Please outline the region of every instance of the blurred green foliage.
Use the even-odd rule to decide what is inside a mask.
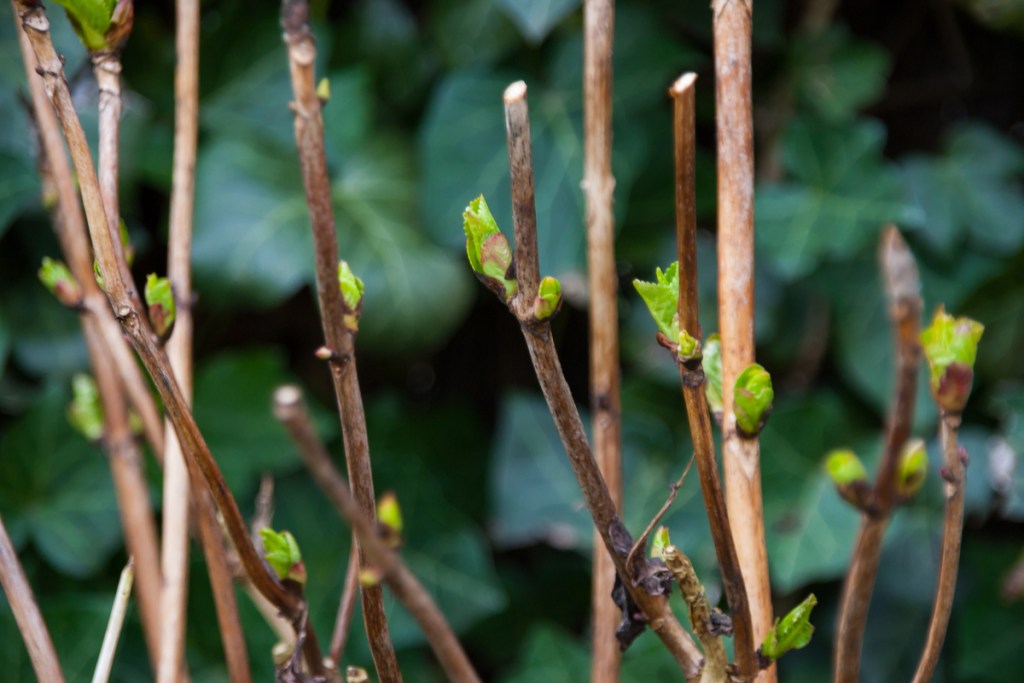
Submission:
[[[512,225],[500,91],[522,77],[530,87],[542,271],[559,277],[567,304],[554,324],[569,379],[581,404],[587,394],[582,165],[582,21],[579,1],[443,0],[423,4],[390,0],[314,1],[321,73],[330,77],[331,97],[324,112],[341,254],[366,283],[359,347],[377,489],[398,494],[406,524],[404,554],[459,631],[488,681],[579,681],[587,678],[590,524],[515,329],[465,265],[460,216],[470,198],[486,193],[498,224]],[[939,302],[986,325],[962,439],[970,454],[964,551],[958,596],[938,681],[1000,681],[1024,667],[1024,603],[1003,597],[999,583],[1021,556],[1024,495],[1024,151],[1021,146],[1024,88],[998,76],[1024,61],[1024,45],[1010,22],[940,7],[923,23],[840,3],[836,14],[809,26],[801,21],[802,3],[759,0],[755,14],[755,105],[759,127],[757,350],[776,387],[775,409],[761,436],[765,517],[777,612],[784,613],[811,590],[820,598],[812,643],[779,663],[786,682],[826,680],[839,592],[859,518],[839,497],[821,464],[829,449],[851,447],[874,471],[892,385],[892,341],[873,254],[882,222],[898,222],[920,261],[928,317]],[[306,385],[319,429],[339,459],[341,446],[327,374],[312,355],[321,340],[313,296],[311,244],[293,140],[287,68],[274,4],[221,0],[203,6],[201,127],[194,250],[197,304],[196,417],[244,512],[251,511],[260,474],[276,478],[274,527],[291,529],[304,552],[313,619],[324,640],[333,622],[349,547],[348,532],[308,476],[270,410],[272,391],[284,381]],[[42,256],[60,256],[41,203],[13,21],[0,9],[0,483],[0,509],[45,612],[70,679],[89,675],[124,556],[113,489],[102,451],[71,430],[65,415],[72,374],[88,369],[76,315],[55,303],[34,278]],[[668,84],[683,70],[698,71],[698,199],[701,306],[705,337],[714,330],[714,131],[709,13],[703,3],[684,7],[647,0],[616,8],[614,155],[624,373],[623,400],[627,524],[638,533],[663,501],[690,454],[676,370],[628,283],[675,259]],[[173,123],[173,10],[166,2],[140,4],[123,60],[126,92],[121,175],[123,216],[139,253],[135,276],[163,271]],[[930,610],[943,503],[933,410],[923,369],[914,434],[927,440],[931,470],[920,495],[897,514],[889,531],[865,643],[864,681],[901,680],[914,668]],[[194,681],[224,680],[225,672],[199,549],[193,551],[188,658]],[[687,480],[665,522],[718,601],[721,593],[697,481]],[[86,126],[95,139],[95,85],[65,17],[51,8],[51,19]],[[414,623],[392,604],[392,630],[408,682],[442,679]],[[624,681],[668,680],[673,664],[655,639],[645,635],[624,657]],[[0,609],[0,666],[10,682],[34,679],[10,612]],[[270,680],[273,637],[242,595],[243,621],[257,680]],[[114,681],[151,679],[135,615],[131,616],[117,660]],[[927,81],[953,50],[934,50],[959,39],[976,81]],[[358,626],[344,661],[367,666],[369,655]],[[154,499],[159,504],[159,473],[150,465]]]

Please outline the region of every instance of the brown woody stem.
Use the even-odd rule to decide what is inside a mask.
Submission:
[[[0,581],[27,649],[38,680],[56,683],[64,683],[64,678],[56,652],[35,598],[2,520],[0,517]]]
[[[347,565],[342,594],[340,599],[329,649],[329,656],[334,663],[339,666],[351,629],[351,622],[355,606],[355,602],[359,587],[358,578],[359,563],[357,550],[355,544],[353,543]]]
[[[184,396],[175,379],[167,357],[154,334],[141,321],[141,312],[135,308],[118,267],[88,143],[72,102],[62,63],[54,49],[45,12],[38,0],[14,0],[19,18],[31,44],[46,91],[61,124],[78,178],[90,236],[112,307],[125,332],[154,382],[177,434],[189,467],[196,469],[211,492],[248,576],[254,586],[298,626],[305,612],[302,598],[286,590],[249,542],[245,523],[212,455],[197,427]],[[312,673],[321,673],[323,669],[318,643],[312,630],[308,629],[304,644],[306,661]]]
[[[921,311],[920,280],[913,256],[895,228],[890,226],[884,232],[879,253],[890,317],[894,325],[896,357],[896,383],[886,431],[884,451],[875,484],[871,514],[864,513],[844,587],[838,620],[834,662],[834,675],[836,683],[857,683],[859,676],[863,636],[886,529],[896,502],[897,471],[900,452],[909,437],[914,410],[921,351],[918,337]]]
[[[375,515],[375,499],[365,418],[356,365],[354,333],[345,326],[344,318],[347,308],[340,291],[338,279],[338,247],[325,152],[321,103],[316,93],[314,71],[316,50],[309,24],[309,5],[305,0],[283,0],[281,16],[285,34],[294,100],[292,104],[295,126],[295,136],[310,215],[315,251],[316,277],[321,317],[326,344],[334,352],[330,366],[342,427],[349,481],[356,499],[371,520]],[[378,676],[383,683],[392,683],[402,680],[388,627],[381,588],[377,586],[361,586],[364,624]]]
[[[771,593],[764,531],[759,444],[756,438],[744,438],[737,432],[733,407],[733,388],[738,375],[755,360],[754,335],[754,162],[752,106],[751,39],[752,0],[716,0],[712,3],[715,65],[718,199],[718,301],[723,363],[723,459],[727,508],[734,533],[734,542],[749,600],[754,640],[761,641],[772,624]],[[776,680],[775,668],[771,667],[757,675],[758,683],[770,683]]]
[[[958,446],[958,432],[961,420],[960,415],[945,413],[940,417],[940,437],[943,453],[946,503],[938,583],[926,640],[918,666],[912,681],[916,683],[927,683],[932,680],[941,652],[947,629],[955,593],[963,530],[966,479],[965,454]]]
[[[612,130],[612,54],[614,31],[614,0],[587,0],[584,5],[584,190],[587,208],[587,243],[590,322],[590,397],[594,453],[613,500],[620,511],[622,502],[621,413],[618,322],[618,280],[615,260],[613,204],[615,183],[611,166]],[[614,564],[595,533],[591,598],[592,610],[592,683],[618,683],[621,656],[614,636],[620,616],[611,596],[615,574]]]
[[[701,656],[695,644],[676,619],[663,595],[653,596],[635,584],[625,564],[632,544],[589,445],[582,422],[563,373],[552,339],[549,321],[537,323],[532,316],[532,301],[537,289],[538,261],[530,134],[525,82],[519,81],[507,87],[504,97],[512,186],[516,273],[519,280],[519,291],[508,303],[510,311],[519,319],[535,372],[596,528],[629,595],[647,618],[649,627],[658,635],[689,679],[698,676]],[[625,541],[623,549],[616,549],[613,534]]]
[[[275,395],[275,415],[285,426],[314,479],[350,526],[365,559],[362,565],[371,567],[381,574],[382,579],[417,622],[449,678],[457,683],[474,683],[480,680],[454,633],[430,596],[397,554],[385,546],[378,536],[375,521],[356,500],[332,462],[317,435],[303,403],[301,393],[297,387],[289,386],[278,389]]]
[[[713,541],[734,628],[735,650],[740,676],[753,676],[758,670],[748,598],[719,477],[717,461],[705,390],[705,376],[699,361],[679,365],[682,387],[700,480]],[[680,77],[670,90],[674,101],[675,179],[676,222],[679,268],[679,295],[678,304],[679,328],[700,342],[702,338],[698,309],[695,192],[695,89],[696,75],[691,73]]]

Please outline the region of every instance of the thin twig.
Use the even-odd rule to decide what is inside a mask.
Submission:
[[[857,683],[859,674],[863,636],[886,529],[896,501],[897,470],[900,452],[909,437],[915,404],[921,349],[918,337],[922,304],[920,296],[920,280],[913,256],[895,228],[890,226],[883,234],[879,254],[890,317],[894,325],[896,358],[896,381],[886,432],[884,451],[875,484],[871,514],[864,513],[854,548],[850,568],[845,582],[838,621],[834,660],[834,675],[836,683]]]
[[[56,652],[35,598],[2,520],[0,516],[0,581],[27,649],[38,680],[50,683],[63,683],[64,679]]]
[[[688,609],[693,629],[703,648],[705,659],[699,683],[730,683],[727,653],[721,636],[711,632],[712,608],[706,597],[704,588],[696,574],[690,559],[672,544],[664,549],[664,561],[676,580]]]
[[[358,572],[359,566],[356,548],[353,544],[347,565],[343,586],[343,590],[339,604],[329,649],[329,656],[336,666],[340,666],[341,659],[350,633],[352,616],[354,612],[355,604],[358,588]]]
[[[123,625],[132,588],[134,574],[133,563],[131,558],[121,573],[107,627],[91,683],[107,683],[112,669],[114,657]]]
[[[734,628],[735,652],[740,675],[750,677],[759,670],[755,649],[752,623],[746,587],[722,490],[705,390],[705,376],[699,359],[679,366],[681,382],[706,510]],[[678,304],[679,328],[698,341],[702,340],[698,306],[695,192],[695,74],[689,73],[677,80],[670,91],[674,101],[675,205],[679,275],[679,291]]]
[[[83,219],[72,173],[53,109],[48,100],[41,81],[34,73],[35,58],[25,32],[18,27],[18,35],[39,138],[39,167],[45,184],[53,184],[57,198],[52,211],[53,225],[65,259],[83,292],[83,314],[81,323],[104,414],[104,445],[108,453],[128,553],[135,557],[139,584],[139,607],[149,655],[155,671],[159,648],[159,597],[162,583],[153,512],[137,446],[131,432],[128,413],[116,367],[124,364],[138,374],[137,364],[127,347],[105,297],[96,283]],[[155,413],[156,409],[140,374],[138,381]],[[118,329],[112,341],[104,333],[111,323]]]
[[[48,96],[58,116],[75,166],[93,246],[112,306],[125,332],[154,382],[181,443],[189,466],[198,470],[217,504],[231,539],[238,551],[240,559],[252,584],[290,618],[297,629],[304,627],[305,611],[303,597],[287,591],[248,541],[245,523],[198,428],[157,338],[141,321],[141,313],[133,305],[116,263],[92,158],[80,121],[74,109],[61,61],[54,49],[45,12],[38,0],[14,0],[22,26],[30,40]],[[323,665],[315,633],[309,625],[304,643],[305,658],[312,674],[322,674]]]
[[[314,239],[317,289],[326,344],[334,352],[330,365],[342,427],[349,481],[356,499],[370,519],[375,516],[375,500],[366,424],[355,358],[355,332],[347,328],[343,318],[347,308],[340,292],[337,272],[339,254],[325,151],[321,102],[316,93],[314,71],[316,50],[309,24],[309,6],[307,0],[283,0],[281,16],[285,34],[294,100],[293,104],[296,146],[298,150]],[[377,586],[361,586],[364,625],[378,677],[384,683],[394,683],[402,680],[388,627],[381,588]]]
[[[620,376],[617,303],[618,281],[615,261],[613,204],[615,183],[611,166],[612,130],[612,54],[614,30],[614,0],[587,0],[584,4],[584,188],[587,207],[587,240],[590,323],[590,397],[594,453],[613,500],[621,511],[622,492]],[[592,683],[618,683],[621,656],[614,636],[620,616],[611,596],[615,574],[614,564],[595,532],[591,597],[592,611]]]
[[[406,566],[401,557],[385,546],[378,536],[376,523],[356,500],[332,462],[316,433],[302,400],[301,392],[296,386],[279,388],[275,395],[275,415],[285,426],[314,479],[350,526],[368,565],[381,574],[382,579],[417,622],[449,678],[457,683],[472,683],[480,680],[454,633],[428,593]]]
[[[749,600],[754,640],[760,641],[772,626],[772,608],[762,502],[759,443],[756,438],[744,438],[737,432],[733,404],[734,384],[739,374],[755,360],[754,337],[754,162],[752,106],[751,41],[752,0],[715,0],[712,4],[715,64],[718,198],[718,299],[723,365],[723,459],[727,508],[731,520],[736,550]],[[773,683],[776,679],[775,667],[771,667],[758,675],[758,683]]]
[[[946,633],[955,593],[959,563],[964,516],[966,473],[965,463],[966,455],[958,445],[957,437],[961,419],[959,414],[943,413],[940,418],[940,437],[943,453],[946,503],[938,583],[926,640],[918,666],[912,681],[916,683],[927,683],[931,681],[938,663]]]
[[[516,273],[519,284],[518,292],[507,304],[520,322],[535,372],[596,528],[630,597],[646,617],[649,627],[659,636],[688,678],[695,678],[699,672],[701,656],[695,644],[676,619],[664,595],[652,595],[636,584],[625,563],[626,557],[634,544],[623,524],[590,448],[582,422],[561,368],[548,321],[538,323],[533,319],[532,304],[538,285],[538,262],[531,148],[526,85],[521,80],[507,87],[504,97],[512,186]]]
[[[674,483],[669,485],[670,492],[662,506],[654,516],[637,539],[628,554],[626,560],[626,566],[632,568],[634,558],[646,548],[647,539],[673,504],[695,460],[695,456],[691,456],[680,478]]]

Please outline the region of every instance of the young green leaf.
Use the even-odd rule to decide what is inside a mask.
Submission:
[[[804,648],[810,641],[815,627],[809,621],[812,610],[818,602],[814,594],[810,594],[807,598],[781,619],[776,618],[774,626],[767,633],[759,652],[772,663],[791,650]]]
[[[467,256],[473,270],[486,285],[506,301],[516,294],[518,283],[511,275],[513,268],[513,254],[508,241],[498,227],[482,194],[470,202],[463,214]]]
[[[306,573],[299,547],[293,535],[288,531],[277,532],[270,528],[264,528],[259,531],[265,551],[264,557],[280,578],[292,580],[302,585],[306,583]]]
[[[722,354],[721,341],[718,333],[710,335],[703,345],[702,354],[702,366],[706,377],[705,390],[709,409],[717,421],[721,423],[723,411],[723,386]]]
[[[55,0],[64,7],[69,18],[78,35],[87,48],[92,51],[105,49],[108,45],[104,35],[110,27],[116,2],[112,0]]]
[[[976,357],[978,343],[984,331],[984,325],[965,317],[955,318],[945,312],[941,305],[937,310],[930,326],[921,332],[920,341],[930,369],[931,387],[934,398],[942,410],[957,413],[961,412],[966,404],[973,384],[973,368]]]
[[[324,77],[319,82],[316,88],[316,94],[318,99],[325,104],[330,100],[330,82],[328,78]]]
[[[678,347],[677,354],[680,361],[684,363],[695,360],[700,359],[702,354],[702,348],[699,340],[690,336],[686,330],[680,330],[678,338]]]
[[[159,277],[151,272],[148,276],[145,286],[144,294],[150,320],[154,330],[161,339],[166,339],[170,334],[176,315],[174,296],[169,279],[165,277]]]
[[[72,379],[72,399],[67,408],[67,416],[70,424],[90,441],[98,441],[104,434],[104,419],[97,385],[91,376],[86,374],[75,374]]]
[[[914,496],[920,489],[926,479],[928,468],[928,458],[924,440],[916,438],[908,441],[902,449],[898,463],[897,478],[897,491],[900,497],[905,500]]]
[[[345,319],[346,325],[349,326],[349,318],[352,317],[352,321],[358,327],[357,322],[361,307],[365,288],[362,280],[355,275],[346,261],[341,260],[338,267],[338,277],[339,285],[345,305],[348,309]]]
[[[397,547],[402,544],[403,518],[397,497],[392,491],[382,495],[378,501],[376,510],[382,538],[391,547]]]
[[[80,287],[68,268],[63,262],[56,261],[44,256],[38,275],[39,279],[50,292],[65,306],[76,307],[81,303],[82,295]]]
[[[745,368],[736,379],[734,391],[734,407],[737,429],[745,436],[752,437],[758,434],[766,421],[772,409],[774,396],[772,383],[770,375],[761,365],[754,363]]]
[[[665,550],[671,543],[668,527],[662,525],[658,527],[653,536],[650,552],[650,557],[655,558],[664,559]]]
[[[534,317],[539,321],[547,320],[553,316],[559,309],[562,303],[561,286],[558,280],[553,277],[549,276],[543,278],[539,285],[537,296],[534,301]]]
[[[645,302],[661,333],[670,341],[677,342],[679,338],[678,307],[678,262],[674,262],[663,272],[660,268],[656,269],[656,282],[648,282],[637,279],[633,282],[635,288]]]

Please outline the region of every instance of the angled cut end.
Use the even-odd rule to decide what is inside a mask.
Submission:
[[[286,413],[300,404],[302,400],[302,391],[298,386],[292,385],[282,385],[276,389],[273,396],[274,408],[275,413],[280,420],[282,412]]]
[[[520,80],[509,85],[504,92],[504,101],[506,105],[510,105],[526,98],[527,91],[527,86],[525,81]]]
[[[919,308],[921,287],[919,274],[914,257],[895,225],[889,225],[884,228],[879,251],[879,258],[887,295],[890,305],[915,302]]]
[[[682,95],[688,90],[694,87],[697,78],[697,74],[692,72],[687,72],[677,79],[668,91],[674,97]]]

